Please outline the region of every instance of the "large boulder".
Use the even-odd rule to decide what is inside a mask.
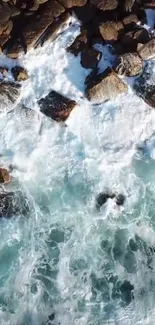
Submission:
[[[20,191],[16,191],[18,192],[1,192],[0,195],[0,218],[2,218],[3,217],[8,218],[19,215],[24,215],[28,213],[29,211],[29,206],[26,198],[24,196],[23,198],[23,193]]]
[[[119,74],[120,75],[129,76],[127,77],[134,76],[135,76],[141,73],[143,69],[143,64],[142,60],[138,55],[137,53],[126,53],[118,58],[115,63],[115,72]]]
[[[0,85],[0,113],[5,113],[11,111],[14,107],[18,98],[19,98],[20,94],[20,87],[18,84],[6,82],[1,82]]]
[[[63,122],[68,118],[70,114],[73,109],[77,104],[75,101],[68,98],[60,94],[53,90],[47,95],[47,96],[39,100],[38,103],[40,107],[41,112],[52,119],[58,122]]]
[[[82,67],[86,68],[87,69],[92,69],[96,68],[102,56],[102,53],[101,52],[96,50],[92,48],[88,48],[84,50],[83,50],[81,54],[81,63]]]
[[[123,27],[123,23],[122,25],[121,21],[113,22],[115,21],[109,21],[107,22],[101,23],[99,26],[99,30],[102,37],[104,41],[108,43],[112,42],[117,41],[120,37],[124,28]]]
[[[155,55],[155,36],[154,38],[150,40],[150,41],[145,44],[138,44],[137,49],[137,51],[139,55],[143,60],[147,60]]]
[[[94,5],[99,9],[104,11],[108,10],[112,10],[116,9],[118,5],[118,1],[116,0],[90,0],[90,3]]]
[[[104,72],[98,75],[92,80],[87,84],[86,91],[87,98],[94,104],[98,104],[108,100],[114,99],[116,96],[125,92],[128,90],[127,84],[122,81],[117,75],[114,71],[109,68],[107,68]]]
[[[87,2],[87,0],[59,0],[59,2],[63,7],[67,8],[71,8],[75,6],[79,7],[84,6]]]

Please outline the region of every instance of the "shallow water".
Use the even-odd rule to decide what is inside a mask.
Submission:
[[[133,93],[130,87],[128,93],[111,102],[93,107],[84,97],[84,80],[89,72],[80,66],[80,57],[75,58],[64,50],[79,32],[79,25],[75,20],[54,43],[47,43],[42,47],[23,56],[20,60],[28,70],[30,77],[23,85],[22,93],[18,105],[22,104],[37,111],[32,118],[26,118],[17,111],[0,117],[0,152],[3,165],[13,164],[17,167],[13,172],[13,188],[22,190],[30,205],[30,212],[28,216],[21,216],[7,220],[0,220],[0,317],[1,325],[35,325],[60,324],[93,325],[114,324],[129,325],[134,324],[153,325],[155,314],[155,278],[154,274],[155,260],[155,220],[154,205],[155,177],[154,152],[155,112]],[[78,106],[71,114],[67,122],[67,128],[38,114],[37,100],[46,95],[52,88],[77,101]],[[95,198],[98,193],[107,190],[124,194],[126,198],[124,207],[118,207],[113,200],[109,200],[98,212],[95,207]],[[113,58],[106,48],[102,48],[105,58],[100,64],[100,70],[104,69]],[[147,147],[139,151],[137,146],[147,140]],[[151,69],[155,70],[154,61]],[[8,60],[8,64],[12,65],[12,61]],[[50,320],[48,316],[54,313]]]

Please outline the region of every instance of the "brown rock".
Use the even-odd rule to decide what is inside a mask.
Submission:
[[[14,5],[10,5],[11,13],[10,11],[10,16],[13,17],[18,16],[21,12],[21,10],[15,6]]]
[[[149,43],[143,44],[138,44],[137,49],[137,51],[139,55],[143,60],[147,60],[151,57],[155,55],[155,37],[148,42]]]
[[[129,28],[130,27],[134,26],[135,25],[139,22],[139,19],[137,15],[135,14],[131,14],[127,16],[123,19],[123,22],[124,26]]]
[[[134,6],[135,2],[135,0],[124,0],[124,8],[126,12],[131,12]]]
[[[8,68],[6,67],[0,67],[0,72],[4,78],[5,77],[6,77],[8,73]]]
[[[120,21],[116,22],[111,21],[107,22],[100,24],[99,29],[101,35],[105,42],[112,42],[118,40],[120,36],[122,31],[123,31],[123,25]]]
[[[75,101],[65,97],[55,91],[51,91],[46,97],[39,100],[38,103],[40,107],[41,112],[52,119],[58,122],[63,122],[68,118],[70,114],[73,109],[77,104]]]
[[[7,183],[11,181],[11,176],[9,174],[8,170],[4,168],[0,168],[0,183]]]
[[[92,21],[93,17],[94,18],[96,14],[97,8],[92,5],[93,4],[87,3],[85,3],[87,4],[81,7],[74,7],[73,10],[74,13],[78,19],[84,23],[84,24],[90,22],[88,21]]]
[[[131,76],[135,76],[141,73],[143,69],[143,63],[141,59],[140,58],[137,53],[127,53],[121,56],[117,60],[115,64],[115,72],[119,74],[120,75],[128,76],[129,77]]]
[[[12,68],[11,71],[12,74],[15,80],[16,81],[21,82],[19,81],[24,81],[28,79],[28,73],[26,69],[22,67],[18,66],[16,66]]]
[[[87,47],[88,39],[87,31],[86,30],[82,30],[80,34],[81,35],[78,35],[74,41],[67,49],[67,51],[75,55],[76,56],[83,50]]]
[[[2,46],[7,42],[10,37],[10,34],[13,27],[13,23],[10,19],[10,21],[8,21],[7,27],[0,36],[0,45]]]
[[[66,12],[66,11],[58,17],[57,20],[56,20],[50,25],[45,33],[44,37],[43,38],[43,43],[49,40],[53,40],[52,41],[56,39],[56,38],[59,34],[59,33],[67,23],[68,19],[69,21],[70,16],[69,12]]]
[[[82,51],[81,56],[81,63],[82,67],[86,68],[87,69],[92,69],[96,68],[102,56],[102,53],[101,52],[96,50],[92,48],[93,49],[86,49]]]
[[[87,2],[87,0],[58,0],[61,5],[66,8],[73,8],[71,7],[77,6],[79,7],[84,6]]]
[[[44,6],[43,10],[41,12],[40,17],[32,17],[32,19],[29,24],[27,24],[23,30],[23,34],[25,43],[27,50],[28,50],[34,46],[35,46],[35,44],[40,38],[52,22],[54,18],[57,18],[60,14],[64,12],[64,8],[57,2],[52,0],[47,0],[49,1],[45,3]]]
[[[118,1],[116,0],[90,0],[90,3],[94,5],[99,9],[104,11],[108,10],[112,10],[116,9],[118,5]]]
[[[2,24],[8,21],[10,17],[11,13],[11,10],[7,3],[4,3],[4,2],[0,4],[0,23]]]
[[[96,79],[87,85],[86,92],[87,98],[92,102],[96,104],[99,104],[105,101],[113,99],[118,95],[123,93],[127,91],[128,88],[126,84],[118,77],[116,73],[109,68],[108,68],[101,74],[96,77]]]
[[[39,7],[39,4],[37,0],[34,0],[34,2],[32,6],[29,10],[32,11],[37,11]]]
[[[7,57],[11,58],[12,59],[17,59],[20,53],[21,53],[25,50],[24,49],[20,41],[15,39],[12,45],[10,46],[12,47],[6,48],[7,52]]]

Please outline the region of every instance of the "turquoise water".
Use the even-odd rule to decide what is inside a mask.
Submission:
[[[20,115],[20,109],[8,115],[1,115],[0,126],[1,133],[0,144],[3,165],[14,164],[12,189],[20,189],[30,205],[30,211],[27,216],[21,215],[8,220],[0,219],[0,325],[38,325],[57,324],[95,325],[112,324],[123,325],[154,324],[155,286],[154,266],[155,260],[155,230],[154,197],[155,183],[154,148],[155,112],[134,95],[129,86],[129,93],[113,101],[93,108],[84,97],[84,79],[89,72],[80,67],[80,60],[65,52],[65,48],[79,32],[79,27],[75,20],[73,26],[67,28],[62,37],[52,44],[48,43],[41,49],[34,50],[20,59],[29,72],[30,79],[24,83],[19,103],[35,110],[33,118]],[[65,127],[49,120],[38,114],[37,100],[46,94],[51,89],[55,89],[77,101],[78,106],[72,113]],[[95,207],[95,199],[98,193],[107,190],[123,194],[127,197],[123,207],[118,207],[113,200],[109,200],[98,212]],[[136,147],[148,138],[148,145],[141,152]],[[104,65],[108,64],[108,48],[103,48],[106,58]],[[42,122],[42,133],[38,133]]]

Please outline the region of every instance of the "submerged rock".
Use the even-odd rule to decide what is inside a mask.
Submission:
[[[115,71],[120,75],[129,76],[127,77],[134,76],[135,76],[141,73],[143,68],[143,64],[142,60],[138,55],[137,53],[128,53],[119,57],[115,64]]]
[[[7,169],[3,168],[0,168],[0,183],[7,183],[11,181],[11,178]]]
[[[23,198],[23,193],[20,191],[16,191],[18,192],[6,192],[0,193],[0,218],[5,217],[5,218],[9,218],[18,215],[27,214],[29,211],[29,206],[27,201],[24,196]]]
[[[133,293],[134,287],[129,281],[126,280],[121,284],[120,289],[121,293],[121,297],[122,301],[126,303],[127,305],[131,303],[130,302],[134,299],[134,297]]]
[[[112,199],[115,197],[115,194],[103,193],[99,193],[96,198],[96,206],[98,209],[103,205],[106,203],[109,198]]]
[[[0,85],[0,111],[1,113],[8,112],[13,109],[17,100],[20,95],[20,86],[18,84],[6,82],[1,82]]]
[[[128,86],[118,77],[116,73],[109,68],[107,68],[104,72],[96,76],[93,81],[89,83],[86,88],[86,94],[88,99],[95,104],[97,104],[101,103],[105,101],[114,99],[116,96],[125,92],[128,90]]]
[[[28,73],[26,69],[22,67],[18,66],[16,66],[12,68],[11,71],[13,76],[15,80],[16,81],[20,82],[21,81],[27,80],[28,78]]]
[[[38,103],[40,107],[41,112],[47,116],[58,122],[63,122],[68,118],[70,114],[73,109],[77,104],[75,101],[68,98],[60,94],[53,90],[46,96],[46,97],[39,100]]]

